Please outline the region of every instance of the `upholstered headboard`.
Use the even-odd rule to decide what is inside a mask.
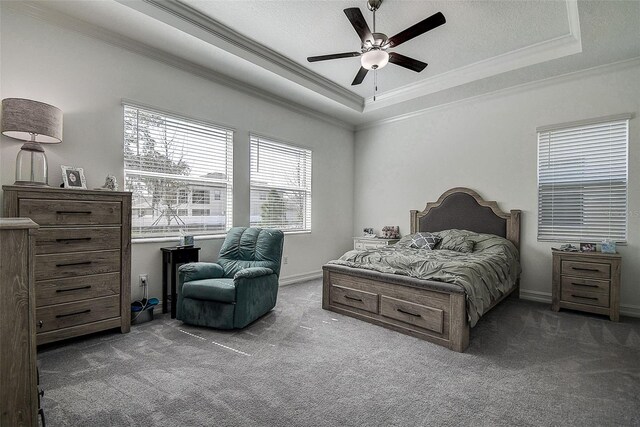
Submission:
[[[440,231],[450,229],[462,229],[482,233],[494,234],[509,239],[519,250],[520,246],[520,210],[512,210],[508,213],[502,211],[494,201],[485,201],[474,191],[468,188],[458,187],[447,191],[435,202],[429,202],[423,211],[411,210],[411,233],[422,231]]]

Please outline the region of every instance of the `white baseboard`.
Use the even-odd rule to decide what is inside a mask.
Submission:
[[[552,296],[551,298],[551,293],[547,292],[534,291],[522,289],[520,289],[520,298],[526,300],[534,301],[544,303],[551,304]],[[623,315],[633,317],[640,317],[640,306],[620,304],[620,314]]]
[[[322,271],[321,270],[315,271],[295,275],[291,275],[283,278],[280,278],[279,282],[280,286],[285,286],[306,281],[322,278]]]
[[[630,305],[621,305],[620,308],[620,313],[623,315],[631,317],[640,317],[640,306]]]
[[[551,304],[551,293],[546,292],[534,291],[527,290],[520,288],[520,292],[519,297],[521,299]]]

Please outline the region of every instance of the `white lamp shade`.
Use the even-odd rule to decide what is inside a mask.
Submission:
[[[364,68],[368,70],[380,69],[387,65],[389,59],[389,55],[386,51],[378,49],[373,49],[361,55],[361,63]]]
[[[2,101],[2,114],[0,126],[2,134],[9,137],[17,139],[42,143],[59,143],[62,141],[63,119],[63,114],[61,110],[51,105],[44,103],[27,99],[17,98],[7,98]]]

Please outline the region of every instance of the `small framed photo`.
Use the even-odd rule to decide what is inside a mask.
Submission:
[[[82,168],[71,167],[62,165],[61,167],[62,171],[62,175],[64,184],[64,188],[87,189],[84,173]]]
[[[596,252],[597,245],[595,244],[597,243],[580,243],[580,251],[583,252]]]

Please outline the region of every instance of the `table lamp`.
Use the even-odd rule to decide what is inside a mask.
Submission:
[[[17,155],[16,164],[16,185],[31,185],[48,186],[48,170],[47,159],[42,144],[60,143],[62,139],[63,121],[63,114],[61,110],[51,105],[27,99],[17,98],[7,98],[2,101],[2,113],[0,126],[2,134],[11,138],[26,141]]]

